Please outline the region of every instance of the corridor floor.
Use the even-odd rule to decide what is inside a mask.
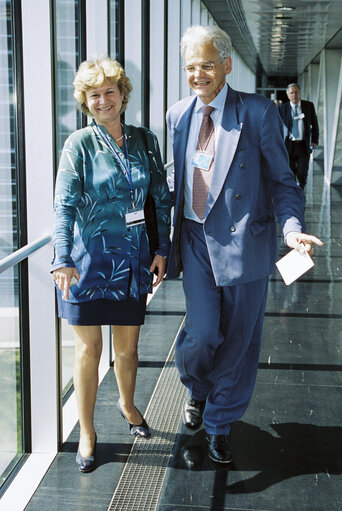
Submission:
[[[232,428],[231,439],[235,461],[227,468],[211,464],[207,458],[204,429],[191,434],[182,424],[180,417],[173,447],[161,486],[161,493],[156,509],[162,511],[342,511],[342,224],[341,220],[342,188],[324,186],[322,161],[314,161],[306,191],[306,212],[307,232],[319,236],[324,242],[324,247],[315,249],[315,267],[288,288],[276,272],[271,276],[264,327],[262,350],[255,392],[247,412]],[[95,419],[98,438],[97,467],[91,474],[79,474],[75,464],[78,435],[77,425],[53,463],[26,509],[30,511],[76,510],[107,511],[129,454],[133,440],[116,409],[118,392],[111,369],[100,386]],[[150,303],[140,342],[140,363],[137,385],[137,406],[142,410],[146,409],[170,349],[184,316],[184,302],[181,280],[164,282]],[[129,483],[128,494],[134,494],[137,481],[133,476]],[[148,479],[143,471],[135,477],[146,477],[146,490],[157,483]],[[156,508],[135,506],[130,511],[141,511]],[[280,240],[280,256],[288,251]],[[128,509],[124,504],[114,509]]]

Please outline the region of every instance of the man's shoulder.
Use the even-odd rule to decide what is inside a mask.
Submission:
[[[307,107],[312,108],[314,106],[312,102],[307,100],[301,100],[301,103],[302,107],[305,107],[303,108]]]
[[[259,116],[263,116],[269,108],[276,108],[274,103],[270,99],[265,96],[255,93],[238,91],[230,88],[229,94],[226,105],[229,108],[230,105],[235,105],[238,110],[245,110],[251,116],[256,118]]]
[[[271,102],[270,101],[267,97],[257,93],[253,92],[246,92],[240,91],[230,88],[229,90],[230,94],[235,94],[236,98],[242,102],[254,103],[259,104],[268,104]]]
[[[290,103],[291,102],[287,101],[286,102],[280,105],[279,108],[279,112],[283,112],[289,108]]]
[[[166,116],[167,114],[167,118],[172,120],[176,119],[184,113],[186,112],[196,99],[196,96],[189,96],[187,97],[182,99],[173,104],[168,110]]]

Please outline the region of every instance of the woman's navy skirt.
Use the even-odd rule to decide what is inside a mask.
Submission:
[[[88,326],[101,325],[108,325],[135,326],[144,324],[146,308],[147,294],[141,295],[139,301],[130,298],[120,301],[114,301],[105,299],[101,299],[78,303],[71,303],[62,299],[62,292],[57,289],[58,317],[66,319],[70,325]]]

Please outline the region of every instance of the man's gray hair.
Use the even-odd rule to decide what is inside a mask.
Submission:
[[[287,86],[286,91],[287,91],[292,87],[297,87],[300,91],[300,86],[296,83],[292,83],[288,85]]]
[[[181,40],[181,52],[183,59],[187,48],[197,44],[202,45],[212,42],[219,55],[221,60],[226,60],[230,56],[232,48],[231,40],[227,33],[218,27],[216,26],[210,26],[194,25],[187,28]]]

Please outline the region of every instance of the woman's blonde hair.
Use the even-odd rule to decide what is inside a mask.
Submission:
[[[124,97],[123,98],[121,113],[125,111],[132,88],[131,83],[120,63],[115,60],[108,57],[108,58],[97,59],[93,61],[85,61],[80,64],[73,83],[74,87],[74,96],[76,100],[80,105],[83,112],[87,115],[91,116],[86,104],[86,91],[92,88],[100,87],[106,81],[117,85]]]

